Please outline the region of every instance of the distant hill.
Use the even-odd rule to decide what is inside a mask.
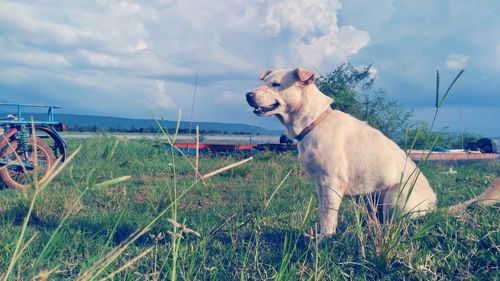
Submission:
[[[57,113],[56,120],[65,123],[69,131],[105,131],[128,132],[155,132],[159,129],[155,120],[151,119],[138,119],[104,116],[82,115]],[[237,123],[203,122],[192,122],[192,128],[194,131],[197,125],[202,133],[248,134],[252,134],[279,135],[285,132],[278,130],[270,130],[255,126],[245,124]],[[172,130],[178,125],[176,121],[165,120],[159,122],[163,127]],[[34,118],[38,120],[46,120],[46,114],[33,113]],[[189,122],[181,122],[180,128],[183,132],[189,130]],[[27,117],[30,114],[25,113]]]

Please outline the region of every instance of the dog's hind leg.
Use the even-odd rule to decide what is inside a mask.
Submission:
[[[336,179],[329,179],[317,184],[318,192],[318,196],[320,211],[320,231],[323,236],[330,236],[335,234],[336,228],[338,224],[338,213],[342,200],[347,188],[347,181],[340,180]]]
[[[391,216],[393,211],[403,212],[401,214],[409,214],[411,218],[414,218],[425,215],[427,212],[435,207],[437,203],[437,199],[435,194],[428,183],[427,179],[421,175],[413,185],[401,188],[399,184],[394,185],[386,191],[383,202],[384,222]]]

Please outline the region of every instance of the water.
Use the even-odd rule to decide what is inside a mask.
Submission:
[[[222,143],[243,144],[254,143],[252,144],[275,143],[279,143],[279,136],[275,135],[260,135],[256,136],[242,135],[203,135],[204,142],[211,143]],[[99,136],[112,136],[119,139],[132,140],[167,140],[162,134],[149,134],[115,133],[81,133],[67,132],[62,134],[63,138],[68,139],[74,138],[81,139],[93,138]],[[176,139],[179,142],[195,142],[195,136],[183,135],[178,135]]]

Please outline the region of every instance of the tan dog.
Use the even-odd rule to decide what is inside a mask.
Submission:
[[[298,68],[285,70],[268,71],[262,75],[263,85],[246,94],[247,103],[255,108],[254,113],[260,116],[268,116],[275,115],[285,127],[289,137],[297,139],[300,162],[316,183],[320,209],[320,221],[321,233],[326,236],[334,234],[338,223],[338,212],[343,196],[377,193],[381,194],[384,215],[391,209],[397,209],[406,213],[411,213],[412,217],[423,215],[426,211],[435,207],[437,199],[426,178],[421,174],[417,167],[395,143],[368,124],[340,111],[332,110],[330,106],[333,100],[322,93],[314,84],[314,73]]]

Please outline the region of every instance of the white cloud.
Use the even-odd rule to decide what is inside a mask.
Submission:
[[[175,120],[178,107],[190,111],[195,72],[199,70],[196,119],[212,120],[242,122],[262,119],[249,114],[243,93],[257,85],[256,73],[268,68],[301,66],[317,68],[322,73],[333,70],[337,65],[349,59],[355,65],[373,64],[372,75],[379,76],[378,85],[410,105],[420,106],[432,101],[434,72],[441,68],[455,69],[467,66],[469,70],[456,91],[477,93],[466,104],[494,101],[499,88],[497,79],[500,68],[500,48],[498,33],[500,4],[484,3],[480,1],[457,1],[333,0],[238,0],[234,1],[164,0],[145,1],[117,0],[76,1],[29,1],[1,0],[0,5],[0,79],[1,98],[22,102],[47,99],[79,113],[96,112],[107,115],[115,114],[150,117],[150,110],[170,112]],[[484,83],[475,83],[477,76],[484,77]],[[455,101],[463,100],[465,96],[455,95]]]
[[[23,92],[23,95],[11,95],[19,102],[48,98],[56,103],[80,113],[96,112],[100,114],[150,117],[150,111],[173,114],[166,117],[175,119],[178,106],[188,113],[191,103],[194,74],[199,69],[200,77],[198,88],[196,118],[207,120],[227,120],[228,114],[234,117],[230,121],[243,122],[255,117],[248,113],[243,93],[254,86],[256,73],[267,68],[303,66],[328,71],[358,52],[369,43],[369,34],[354,27],[339,24],[337,14],[341,7],[340,0],[214,1],[174,1],[162,0],[141,2],[110,0],[84,1],[59,1],[25,2],[0,0],[0,57],[1,69],[0,86],[31,85],[37,92]]]
[[[467,64],[467,62],[469,58],[468,56],[460,54],[453,54],[449,55],[445,65],[448,69],[451,69],[456,70],[465,68]]]
[[[255,76],[255,72],[265,68],[301,66],[329,70],[363,48],[369,41],[368,34],[351,26],[343,26],[338,23],[337,14],[342,6],[340,0],[303,0],[255,1],[248,0],[230,1],[199,1],[195,0],[139,2],[108,0],[99,0],[92,4],[84,1],[41,2],[0,1],[0,61],[10,70],[2,72],[12,77],[4,77],[3,81],[36,83],[44,88],[44,77],[49,76],[66,84],[71,82],[75,88],[88,87],[105,90],[122,89],[120,95],[134,97],[138,86],[129,86],[128,81],[138,81],[146,87],[160,79],[192,84],[192,73],[199,69],[201,79],[205,75],[204,83],[215,83],[227,79],[232,80]],[[184,96],[167,97],[159,87],[151,96],[166,108],[172,108]],[[199,88],[200,94],[208,90],[202,83]],[[32,75],[21,75],[27,68]],[[229,98],[227,92],[221,97]]]
[[[70,65],[69,61],[65,57],[61,55],[49,53],[41,51],[36,50],[30,53],[26,53],[15,51],[11,52],[8,57],[0,57],[0,61],[2,59],[19,64],[27,66],[38,66],[46,68],[59,67],[65,67]]]
[[[162,60],[171,75],[185,73],[184,68],[216,73],[253,72],[256,64],[268,67],[299,65],[315,66],[320,69],[329,69],[356,53],[368,43],[369,35],[350,26],[340,26],[337,21],[337,13],[341,6],[340,0],[322,0],[307,1],[303,0],[263,2],[245,1],[225,2],[210,2],[190,1],[147,3],[133,3],[125,1],[101,0],[92,6],[77,2],[66,2],[58,5],[57,10],[45,3],[24,4],[4,1],[0,6],[0,20],[8,31],[5,37],[24,47],[29,46],[59,53],[62,47],[72,55],[83,49],[87,51],[84,56],[88,62],[99,67],[123,67],[133,70],[138,67],[147,72],[147,65],[136,58],[141,56]]]
[[[338,29],[337,23],[336,12],[340,9],[341,5],[340,1],[309,0],[296,0],[282,1],[274,1],[273,3],[267,6],[267,13],[264,25],[270,28],[269,31],[271,34],[276,35],[283,30],[289,29],[298,34],[304,36],[312,36],[311,32],[328,33],[334,30]]]
[[[84,56],[88,63],[95,66],[105,68],[116,68],[120,66],[120,62],[118,58],[109,55],[96,53],[86,50],[80,50],[79,52]]]
[[[83,88],[88,90],[97,92],[104,91],[108,92],[114,90],[116,85],[114,85],[115,81],[111,81],[112,76],[106,75],[102,73],[96,74],[94,73],[90,75],[83,73],[68,73],[58,76],[64,82],[70,83],[73,87],[78,88]],[[51,77],[52,79],[57,81],[57,77]],[[74,97],[77,99],[79,97]]]
[[[149,97],[149,101],[153,102],[151,103],[157,105],[161,108],[166,109],[173,109],[176,107],[171,97],[170,98],[167,94],[166,86],[164,81],[156,81],[158,91]]]
[[[337,12],[342,7],[340,1],[334,1],[316,0],[312,1],[304,0],[297,0],[291,1],[275,1],[266,8],[267,12],[263,26],[267,29],[268,34],[275,37],[281,34],[290,33],[288,41],[289,43],[289,49],[285,50],[285,54],[279,54],[276,60],[278,64],[289,63],[285,66],[290,66],[290,62],[297,65],[314,66],[321,69],[330,68],[336,63],[342,62],[346,61],[349,56],[354,54],[369,43],[369,37],[368,33],[358,30],[351,26],[339,26],[337,20]]]
[[[136,52],[145,50],[149,47],[144,40],[141,39],[134,47],[130,47],[128,48],[129,52],[133,53]]]
[[[45,44],[54,39],[54,44],[60,44],[65,45],[77,43],[79,35],[77,28],[54,22],[55,19],[46,14],[45,15],[36,7],[21,3],[2,1],[0,4],[0,22],[3,22],[14,29],[13,32],[18,32],[14,35],[19,39],[28,40],[40,44]]]

